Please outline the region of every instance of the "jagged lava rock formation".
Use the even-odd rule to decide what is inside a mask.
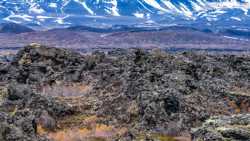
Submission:
[[[106,53],[98,51],[92,52],[92,54],[81,54],[70,50],[47,47],[37,44],[32,44],[21,49],[11,63],[0,63],[0,77],[3,87],[1,92],[0,109],[0,123],[1,127],[0,138],[5,141],[14,140],[68,140],[60,138],[66,135],[69,140],[92,140],[96,139],[105,140],[151,140],[155,141],[168,140],[200,140],[209,141],[213,139],[224,140],[249,140],[249,120],[250,100],[249,96],[250,82],[250,55],[224,55],[194,52],[169,53],[154,49],[150,51],[139,49],[115,49]],[[206,123],[213,121],[214,126]],[[72,129],[74,133],[74,139],[71,135]],[[237,118],[237,123],[231,123]]]

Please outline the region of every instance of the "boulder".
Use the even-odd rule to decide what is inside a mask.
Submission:
[[[238,114],[240,115],[225,116],[221,116],[213,117],[209,119],[204,123],[202,127],[194,129],[193,130],[192,137],[193,135],[193,140],[198,141],[198,140],[209,141],[213,140],[224,141],[230,140],[237,141],[246,141],[250,140],[250,114]]]

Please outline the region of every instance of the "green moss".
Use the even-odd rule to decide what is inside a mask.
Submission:
[[[152,137],[153,140],[160,141],[176,141],[176,139],[174,139],[174,137],[169,136],[161,134],[153,134]]]
[[[5,88],[0,88],[0,106],[4,101],[4,100],[7,96],[7,89]]]
[[[64,118],[59,120],[59,124],[67,126],[68,125],[77,125],[83,122],[88,116],[87,115],[77,114],[78,115],[74,115],[65,117]]]
[[[141,134],[136,137],[136,141],[144,141],[146,139],[146,135]]]
[[[18,109],[16,105],[12,112],[10,112],[10,115],[13,116],[15,115]]]

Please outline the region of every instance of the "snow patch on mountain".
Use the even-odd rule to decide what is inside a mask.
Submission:
[[[194,22],[213,25],[225,25],[225,22],[230,22],[227,20],[240,21],[246,26],[250,23],[250,0],[10,0],[2,0],[0,3],[0,22],[8,21],[25,24],[30,22],[46,26],[49,25],[56,25],[83,24],[87,22],[95,22],[97,21],[101,23],[110,24],[115,21],[119,23],[126,20],[121,19],[127,19],[127,21],[131,22],[131,20],[135,21],[145,22],[152,21],[152,23],[164,23],[168,24],[179,23],[187,23],[189,24]],[[109,21],[97,20],[95,17],[107,17],[113,19]],[[122,18],[115,18],[120,17]]]

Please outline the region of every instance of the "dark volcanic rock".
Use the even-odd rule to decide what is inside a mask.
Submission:
[[[167,113],[177,113],[180,109],[180,103],[177,97],[173,96],[169,96],[171,97],[168,97],[164,99],[164,103],[165,109]]]
[[[226,116],[214,117],[212,118],[207,120],[203,125],[202,127],[198,128],[193,131],[193,140],[198,140],[209,141],[213,140],[224,141],[228,140],[239,141],[246,141],[250,140],[250,127],[249,129],[250,121],[250,115],[248,114],[241,114],[239,115]]]
[[[8,99],[11,100],[18,100],[22,99],[26,101],[30,99],[32,97],[33,93],[31,89],[26,85],[11,84],[10,86],[9,84],[8,93]]]
[[[35,93],[29,85],[20,84],[12,83],[14,84],[10,84],[8,88],[7,100],[6,102],[7,106],[10,105],[16,105],[16,108],[21,108],[19,109],[28,108],[33,109],[35,110],[37,115],[39,115],[41,114],[43,110],[45,110],[52,114],[55,117],[63,116],[68,114],[72,114],[73,110],[68,106],[63,104],[64,103],[59,103],[54,99],[51,97],[46,97],[38,93]]]
[[[18,111],[13,115],[10,116],[4,113],[0,113],[2,121],[1,119],[0,123],[1,127],[0,132],[0,137],[1,141],[46,141],[47,139],[43,137],[40,137],[36,135],[36,127],[35,118],[31,111],[27,110],[22,110]]]
[[[0,70],[0,79],[10,83],[7,99],[4,103],[6,107],[17,106],[18,110],[30,109],[31,113],[42,126],[49,129],[54,129],[54,120],[65,115],[70,115],[76,111],[86,114],[95,115],[103,118],[102,122],[110,125],[123,126],[131,130],[130,139],[135,138],[140,133],[156,133],[173,136],[182,136],[183,134],[190,133],[191,129],[202,125],[206,120],[215,115],[230,115],[239,114],[246,117],[250,107],[250,97],[249,93],[250,87],[250,55],[224,55],[193,52],[187,52],[172,54],[157,50],[147,51],[140,49],[135,49],[124,51],[112,51],[107,54],[99,51],[84,55],[65,49],[51,48],[36,44],[32,44],[20,50],[12,62]],[[222,140],[226,138],[237,140],[248,138],[248,130],[240,127],[230,127],[230,130],[218,130],[218,132],[210,132],[210,126],[205,126],[193,133],[194,139],[215,140]],[[61,102],[56,101],[53,96],[59,96],[52,91],[48,91],[45,95],[40,94],[44,85],[51,87],[58,87],[65,91],[65,85],[60,85],[62,82],[74,85],[81,84],[81,90],[77,96],[82,96],[76,101],[69,101],[70,97],[65,98],[68,103],[79,108],[73,108]],[[18,125],[15,126],[23,132],[27,130]],[[83,107],[77,106],[78,102],[83,105]],[[33,119],[24,116],[23,119],[29,118],[32,122]],[[218,124],[218,129],[224,125]],[[241,118],[239,122],[245,121]],[[32,123],[26,126],[31,127]]]
[[[56,127],[56,122],[54,118],[50,116],[48,112],[44,110],[43,110],[40,115],[38,119],[37,120],[37,124],[41,125],[42,128],[48,130],[54,130]]]
[[[1,127],[0,132],[0,137],[1,141],[46,141],[47,139],[38,135],[37,134],[37,125],[42,124],[41,117],[46,117],[43,113],[47,113],[47,118],[46,125],[50,124],[50,127],[54,126],[55,129],[55,123],[54,118],[59,118],[59,117],[72,114],[75,111],[70,107],[64,103],[60,103],[54,99],[50,97],[46,97],[34,92],[30,86],[22,84],[13,83],[9,85],[7,93],[7,99],[2,103],[0,103],[0,110],[4,112],[0,112],[0,123]],[[48,113],[52,113],[50,115],[49,117]]]
[[[66,50],[54,48],[49,48],[37,44],[33,44],[33,45],[28,46],[21,50],[14,59],[12,63],[14,67],[12,70],[15,70],[15,75],[11,76],[13,78],[17,80],[17,82],[24,83],[32,83],[43,82],[50,83],[55,81],[56,80],[62,80],[66,79],[66,74],[68,79],[72,80],[73,79],[78,79],[73,77],[76,75],[76,71],[80,69],[81,64],[85,64],[83,58],[80,54]],[[67,76],[72,76],[70,77]]]

